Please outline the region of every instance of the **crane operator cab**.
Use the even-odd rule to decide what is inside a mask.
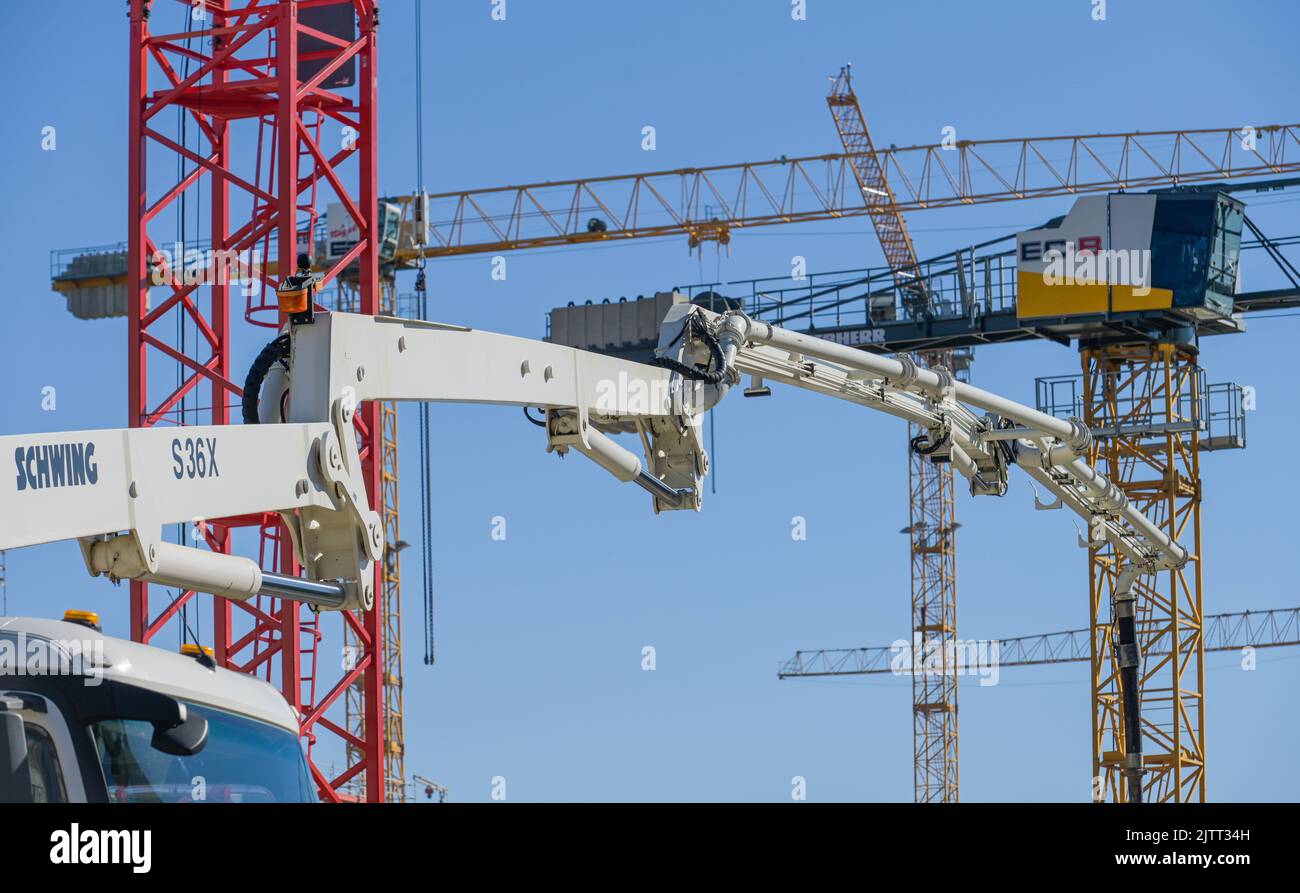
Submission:
[[[315,802],[315,790],[300,743],[298,717],[276,689],[261,680],[216,666],[207,650],[187,645],[182,654],[103,635],[94,613],[68,611],[63,621],[0,617],[0,802]]]

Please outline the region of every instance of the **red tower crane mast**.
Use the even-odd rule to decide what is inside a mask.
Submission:
[[[355,221],[360,238],[323,273],[326,285],[355,264],[362,314],[378,312],[376,132],[376,3],[372,0],[174,0],[167,9],[183,8],[191,28],[170,34],[157,27],[163,2],[130,0],[128,317],[130,426],[225,424],[242,393],[231,365],[233,275],[224,258],[260,247],[281,273],[295,269],[299,238],[315,224],[318,190],[327,189]],[[211,603],[215,657],[222,665],[277,681],[286,699],[299,713],[313,775],[324,799],[341,799],[340,789],[362,775],[366,799],[383,800],[381,604],[368,612],[343,614],[360,652],[343,661],[316,661],[322,634],[315,617],[294,603],[267,598],[240,604],[217,598]],[[205,199],[211,251],[202,277],[190,277],[159,262],[163,229]],[[215,551],[230,552],[236,531],[249,528],[262,538],[262,560],[293,572],[293,551],[276,515],[196,520],[195,529]],[[147,643],[197,597],[189,590],[165,604],[143,583],[131,585],[131,638]],[[379,407],[365,404],[356,414],[371,505],[379,497]],[[255,284],[243,313],[246,323],[274,328],[280,323],[274,300],[262,299],[276,284],[265,267],[254,267]],[[365,720],[361,736],[325,715],[358,680],[365,691]],[[310,756],[321,734],[337,736],[356,759],[332,779]],[[178,114],[197,135],[197,149],[162,133],[163,112]],[[317,675],[342,663],[341,676],[318,691]],[[339,150],[327,149],[321,133],[340,132]],[[177,332],[194,332],[194,338],[179,342]],[[186,407],[186,397],[205,405]]]

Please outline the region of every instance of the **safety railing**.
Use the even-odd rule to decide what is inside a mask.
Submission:
[[[1094,434],[1101,436],[1157,437],[1172,434],[1183,436],[1196,432],[1199,437],[1199,447],[1204,450],[1244,448],[1246,444],[1246,428],[1242,386],[1231,381],[1206,385],[1204,369],[1190,366],[1185,372],[1196,379],[1190,386],[1175,387],[1171,405],[1170,398],[1163,393],[1150,393],[1122,387],[1107,388],[1105,381],[1099,386],[1115,395],[1113,399],[1098,401],[1098,416],[1094,418]],[[1083,375],[1042,376],[1035,380],[1036,407],[1041,411],[1059,418],[1086,418]]]

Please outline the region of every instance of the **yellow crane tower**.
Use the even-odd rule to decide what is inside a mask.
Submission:
[[[1195,416],[1204,398],[1204,383],[1194,343],[1166,341],[1106,344],[1082,351],[1084,421],[1096,434],[1089,461],[1117,484],[1132,504],[1193,550],[1186,565],[1149,578],[1134,588],[1137,601],[1125,606],[1116,601],[1116,584],[1125,562],[1111,548],[1094,546],[1089,549],[1092,704],[1093,800],[1125,802],[1135,798],[1130,786],[1141,785],[1143,802],[1205,801],[1205,653],[1201,518],[1202,486],[1198,456],[1203,447]],[[1141,702],[1138,748],[1128,747],[1133,730],[1124,715],[1121,670],[1135,661]],[[1138,653],[1126,654],[1115,638],[1118,620],[1128,610],[1135,618]],[[1169,646],[1162,654],[1156,648],[1161,641]]]

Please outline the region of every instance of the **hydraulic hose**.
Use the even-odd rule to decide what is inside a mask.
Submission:
[[[692,315],[689,324],[691,333],[701,338],[709,350],[712,369],[704,372],[670,357],[660,357],[651,360],[651,364],[668,369],[681,375],[686,379],[716,385],[723,383],[727,380],[724,356],[720,344],[697,315]]]
[[[929,437],[928,433],[922,433],[912,438],[910,442],[911,448],[915,453],[923,456],[927,456],[931,455],[949,442],[949,433],[945,431],[932,443],[929,442]]]
[[[1124,733],[1123,772],[1127,779],[1128,803],[1142,803],[1142,783],[1143,770],[1142,753],[1141,708],[1139,685],[1141,657],[1136,628],[1136,570],[1130,566],[1121,571],[1114,595],[1113,612],[1117,635],[1115,646],[1116,660],[1119,671]]]
[[[291,348],[290,335],[286,332],[265,345],[250,368],[244,384],[242,400],[242,419],[245,424],[256,424],[260,423],[259,410],[260,393],[263,382],[273,365],[278,362],[287,364]]]

